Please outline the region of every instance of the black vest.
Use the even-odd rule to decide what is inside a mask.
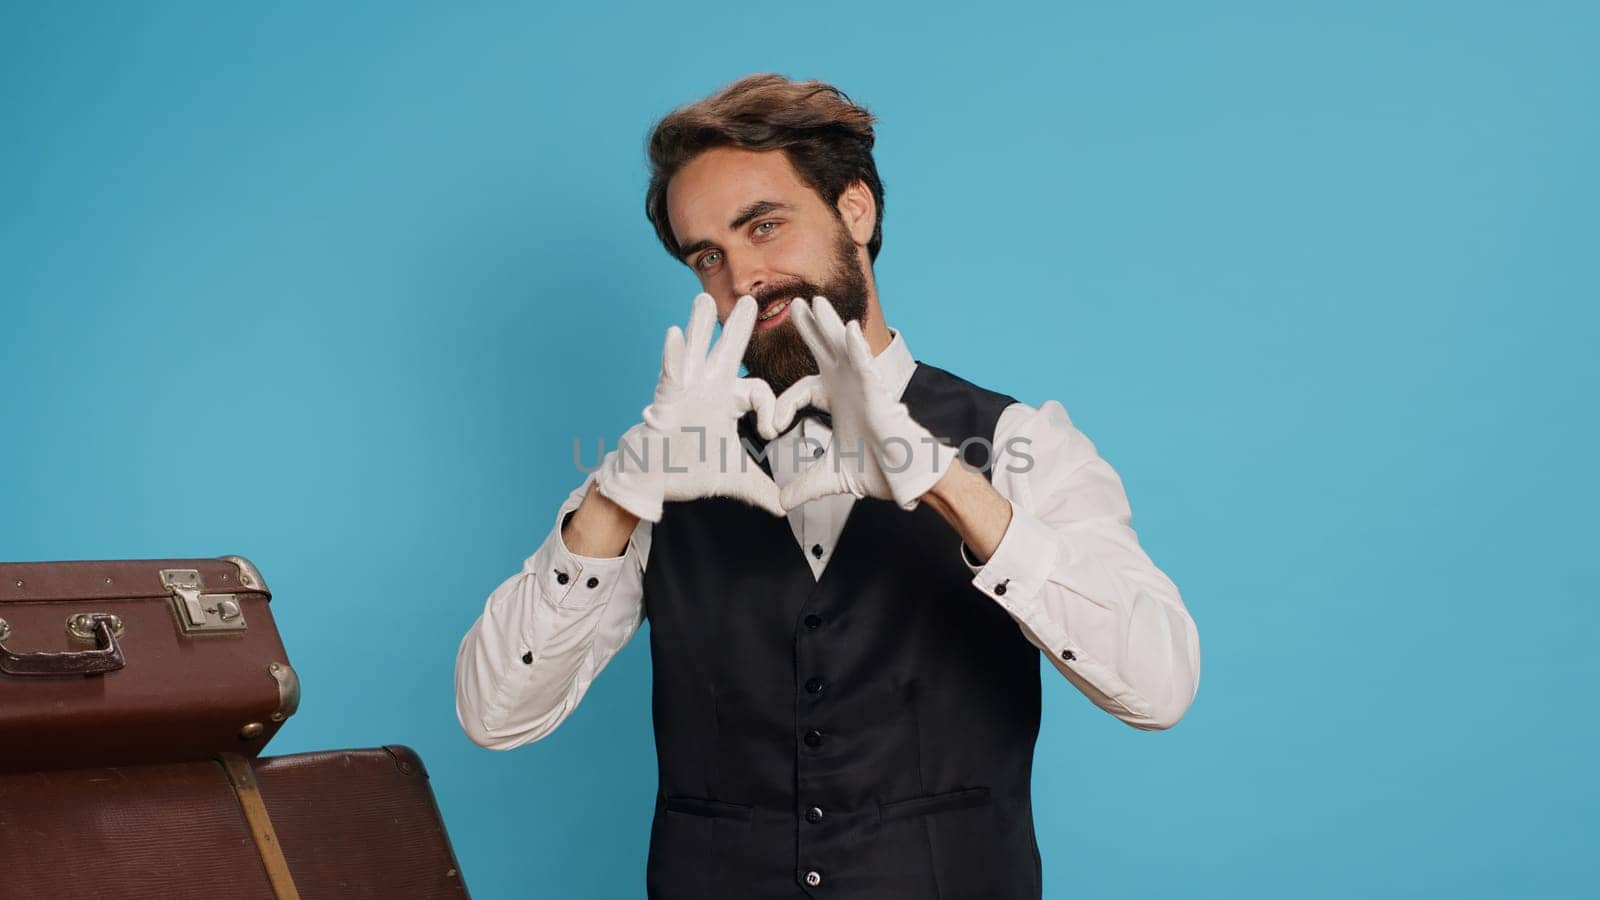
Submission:
[[[647,889],[652,900],[802,898],[938,900],[1040,898],[1041,870],[1031,811],[1031,770],[1040,717],[1039,655],[1006,612],[971,585],[972,575],[959,558],[959,535],[925,502],[908,513],[887,500],[857,499],[823,575],[815,580],[787,520],[730,498],[667,503],[653,535],[643,588],[653,667],[653,715],[660,778],[647,863]],[[919,363],[902,397],[916,421],[953,446],[978,436],[964,451],[969,464],[983,466],[999,415],[1014,399],[978,387],[942,369]],[[745,417],[740,430],[756,447],[764,446]]]

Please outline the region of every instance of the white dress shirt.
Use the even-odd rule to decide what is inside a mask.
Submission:
[[[1172,581],[1148,558],[1130,525],[1131,513],[1120,478],[1055,400],[1036,408],[1017,401],[1002,411],[993,439],[991,484],[1012,506],[1012,519],[990,560],[976,565],[953,528],[948,545],[928,552],[961,553],[975,587],[1001,606],[1066,679],[1100,708],[1137,729],[1168,729],[1187,711],[1198,688],[1200,661],[1197,629]],[[621,556],[602,558],[575,555],[563,543],[560,526],[593,485],[593,474],[559,506],[551,532],[520,569],[491,592],[481,615],[460,643],[455,670],[457,718],[472,741],[491,749],[511,749],[548,735],[572,712],[594,679],[641,625],[643,572],[649,557],[652,522],[640,520]],[[813,500],[788,512],[789,524],[815,577],[821,578],[856,497],[844,493]],[[801,418],[769,445],[769,462],[779,487],[795,477],[819,446],[826,447],[830,430],[815,418]],[[874,372],[900,398],[917,365],[900,333],[891,328],[892,342],[872,359]]]

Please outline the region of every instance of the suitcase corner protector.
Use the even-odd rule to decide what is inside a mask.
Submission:
[[[239,555],[228,555],[221,558],[234,564],[238,570],[238,583],[245,587],[257,590],[270,595],[270,590],[256,566],[248,559]]]

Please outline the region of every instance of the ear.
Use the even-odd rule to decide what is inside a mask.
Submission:
[[[877,219],[877,208],[873,195],[864,180],[857,179],[845,187],[840,196],[837,205],[840,217],[854,241],[859,245],[864,246],[869,243],[875,230]]]

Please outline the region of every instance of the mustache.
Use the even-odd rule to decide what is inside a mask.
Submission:
[[[803,279],[768,287],[764,287],[752,295],[757,302],[758,310],[765,309],[768,304],[781,300],[798,298],[807,299],[827,294],[818,286]]]

